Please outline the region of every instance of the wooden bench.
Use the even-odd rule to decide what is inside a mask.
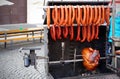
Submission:
[[[0,42],[3,42],[4,44],[5,49],[6,48],[6,44],[7,42],[11,42],[11,44],[15,41],[19,41],[33,39],[33,40],[37,38],[38,38],[42,39],[43,37],[43,33],[44,29],[42,28],[31,28],[27,29],[19,30],[20,29],[13,30],[1,31],[0,34]],[[22,35],[27,35],[25,36]]]

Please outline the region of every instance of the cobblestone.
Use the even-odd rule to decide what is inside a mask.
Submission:
[[[44,66],[44,64],[42,63],[38,65],[41,67],[38,67],[42,69],[39,69],[39,72],[35,70],[33,66],[31,66],[27,68],[24,67],[24,64],[22,54],[18,52],[19,47],[20,48],[19,46],[15,47],[17,46],[11,48],[15,48],[11,50],[12,49],[5,49],[1,48],[0,51],[0,79],[46,79],[45,71]],[[42,59],[41,62],[44,62]],[[41,55],[42,57],[42,54]]]

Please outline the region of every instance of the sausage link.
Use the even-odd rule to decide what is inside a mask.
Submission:
[[[94,6],[94,21],[93,19],[94,26],[95,24],[98,19],[98,11],[97,6]]]
[[[82,13],[81,11],[82,14],[80,15],[84,17],[82,18],[81,16],[81,20],[82,26],[86,26],[86,22],[85,24],[86,20],[87,12],[86,11],[86,7],[85,6],[81,6],[83,7]]]
[[[56,38],[59,39],[61,39],[61,28],[62,27],[59,26],[55,27],[56,34]]]
[[[55,11],[53,17],[54,15],[54,21],[56,26],[58,23],[58,10],[56,5],[53,7],[55,7]]]
[[[49,29],[50,27],[50,7],[48,7],[47,10],[47,23]]]
[[[68,27],[64,27],[63,30],[63,37],[66,38],[67,38],[68,34]]]
[[[98,38],[99,32],[99,26],[98,25],[94,27],[96,27],[95,39],[100,39]]]
[[[80,6],[77,5],[77,9],[75,10],[76,14],[76,18],[75,18],[78,26],[80,26],[80,20],[81,16],[80,18],[81,15],[80,10],[81,12]]]
[[[80,41],[81,40],[80,37],[80,33],[81,29],[80,31],[80,26],[77,26],[77,36],[76,41]]]
[[[72,10],[71,5],[68,6],[69,10],[69,15],[68,26],[71,26],[72,20],[71,13],[72,15],[72,11],[71,8]]]
[[[66,4],[65,7],[65,13],[63,26],[66,26],[68,22],[68,10]]]
[[[95,36],[95,27],[96,26],[92,25],[91,37],[91,40],[93,40]]]
[[[69,30],[70,36],[70,40],[73,40],[74,36],[74,27],[72,26],[71,25]]]
[[[95,24],[98,25],[100,25],[101,17],[101,6],[98,6],[98,18],[96,19],[98,19]]]
[[[64,21],[64,8],[61,4],[60,9],[60,15],[59,22],[59,26],[62,26]]]
[[[90,6],[86,5],[86,14],[87,12],[86,19],[86,24],[88,27],[90,18],[89,11],[89,7]]]
[[[107,9],[105,11],[105,20],[107,24],[107,27],[110,23],[109,19],[110,17],[110,8],[108,6]]]
[[[72,27],[75,19],[75,9],[72,5],[72,19],[71,17],[72,21],[71,20],[72,24],[71,22]]]
[[[101,23],[102,25],[105,21],[105,9],[103,5],[101,6],[102,10],[101,14],[102,12],[101,17]]]
[[[53,25],[50,29],[51,38],[55,41],[56,41],[56,38],[55,35],[56,37],[55,32],[55,26]]]
[[[90,13],[90,6],[87,5],[86,8],[87,6],[87,18],[86,16],[87,19],[86,20],[87,24],[86,29],[87,27],[86,32],[87,30],[86,34],[87,32],[87,37],[86,37],[88,42],[90,42],[90,34],[91,36],[90,29],[90,22],[91,18]]]
[[[85,25],[85,28],[83,25],[82,30],[82,37],[83,37],[81,41],[82,42],[84,42],[86,39],[87,33],[86,35],[87,30]]]

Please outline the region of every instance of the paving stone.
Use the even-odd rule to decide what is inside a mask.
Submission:
[[[23,57],[22,57],[23,55],[22,54],[18,52],[18,50],[20,47],[18,46],[16,47],[12,47],[15,48],[11,50],[9,49],[1,49],[0,47],[0,79],[46,79],[44,63],[43,62],[45,61],[41,60],[40,59],[41,63],[42,64],[38,63],[39,65],[39,72],[35,70],[33,66],[31,66],[27,68],[24,67]],[[41,56],[45,54],[41,53]],[[24,47],[26,47],[25,44]]]

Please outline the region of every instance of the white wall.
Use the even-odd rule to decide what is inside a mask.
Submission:
[[[43,23],[42,14],[43,16],[43,9],[38,7],[43,5],[43,0],[27,0],[27,23],[35,24],[36,23]]]

